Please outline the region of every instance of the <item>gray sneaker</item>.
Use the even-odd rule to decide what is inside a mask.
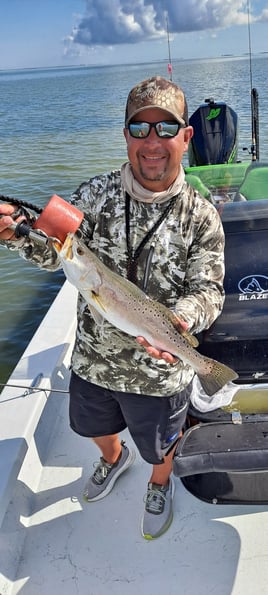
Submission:
[[[130,450],[125,444],[123,440],[121,443],[122,447],[122,453],[120,458],[115,464],[108,464],[101,456],[99,463],[95,464],[96,468],[94,473],[88,480],[85,487],[83,495],[84,500],[88,502],[100,500],[110,493],[116,481],[121,474],[128,469],[135,459],[135,452]]]
[[[153,483],[149,483],[147,493],[145,499],[145,509],[142,521],[141,531],[144,538],[150,540],[158,538],[167,531],[173,519],[173,513],[172,502],[175,490],[175,485],[173,479],[170,478],[168,486],[163,486]]]

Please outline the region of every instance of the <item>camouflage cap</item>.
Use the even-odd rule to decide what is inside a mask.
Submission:
[[[139,83],[130,91],[126,104],[125,121],[125,125],[126,127],[132,118],[141,111],[151,108],[159,108],[169,112],[177,121],[184,125],[188,126],[188,112],[187,103],[182,89],[174,83],[159,76],[155,76]]]

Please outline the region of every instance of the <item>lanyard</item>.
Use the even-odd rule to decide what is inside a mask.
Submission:
[[[126,191],[125,198],[125,212],[126,234],[126,239],[128,259],[127,266],[127,279],[137,284],[137,272],[138,260],[146,244],[150,240],[161,224],[167,217],[171,211],[177,199],[178,195],[172,197],[163,212],[141,241],[135,250],[132,248],[130,240],[130,196]],[[154,247],[155,246],[151,245],[147,258],[143,282],[143,289],[145,292],[148,282],[150,269],[153,255]]]

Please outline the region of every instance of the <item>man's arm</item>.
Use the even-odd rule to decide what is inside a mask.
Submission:
[[[175,311],[178,316],[187,321],[189,329],[191,333],[197,333],[211,326],[221,312],[223,307],[225,294],[223,288],[224,274],[225,270],[224,265],[224,246],[225,242],[224,233],[221,221],[216,209],[209,204],[208,216],[205,215],[201,221],[198,231],[189,250],[184,284],[185,288],[184,295],[179,298],[175,306]]]

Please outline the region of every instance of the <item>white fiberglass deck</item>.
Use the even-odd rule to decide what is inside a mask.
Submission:
[[[73,434],[68,425],[68,394],[52,393],[44,406],[41,417],[28,448],[18,479],[13,480],[13,488],[9,486],[10,499],[4,512],[0,536],[0,595],[48,595],[62,593],[66,595],[229,595],[268,595],[268,512],[264,507],[238,506],[215,506],[201,502],[189,494],[177,478],[174,504],[174,520],[168,532],[158,540],[147,542],[141,537],[140,524],[143,507],[143,500],[150,469],[137,454],[135,464],[119,479],[110,495],[97,503],[85,503],[82,498],[82,490],[93,463],[100,456],[93,442]],[[69,356],[67,351],[67,358],[59,369],[59,383],[66,387],[68,380],[67,365]],[[15,390],[13,404],[17,411],[26,403],[27,396],[22,398]],[[126,431],[122,436],[130,446],[132,442]],[[40,342],[40,335],[35,345],[38,353]],[[8,427],[2,440],[7,441]],[[44,398],[36,392],[35,399]],[[10,438],[17,440],[11,431]]]

